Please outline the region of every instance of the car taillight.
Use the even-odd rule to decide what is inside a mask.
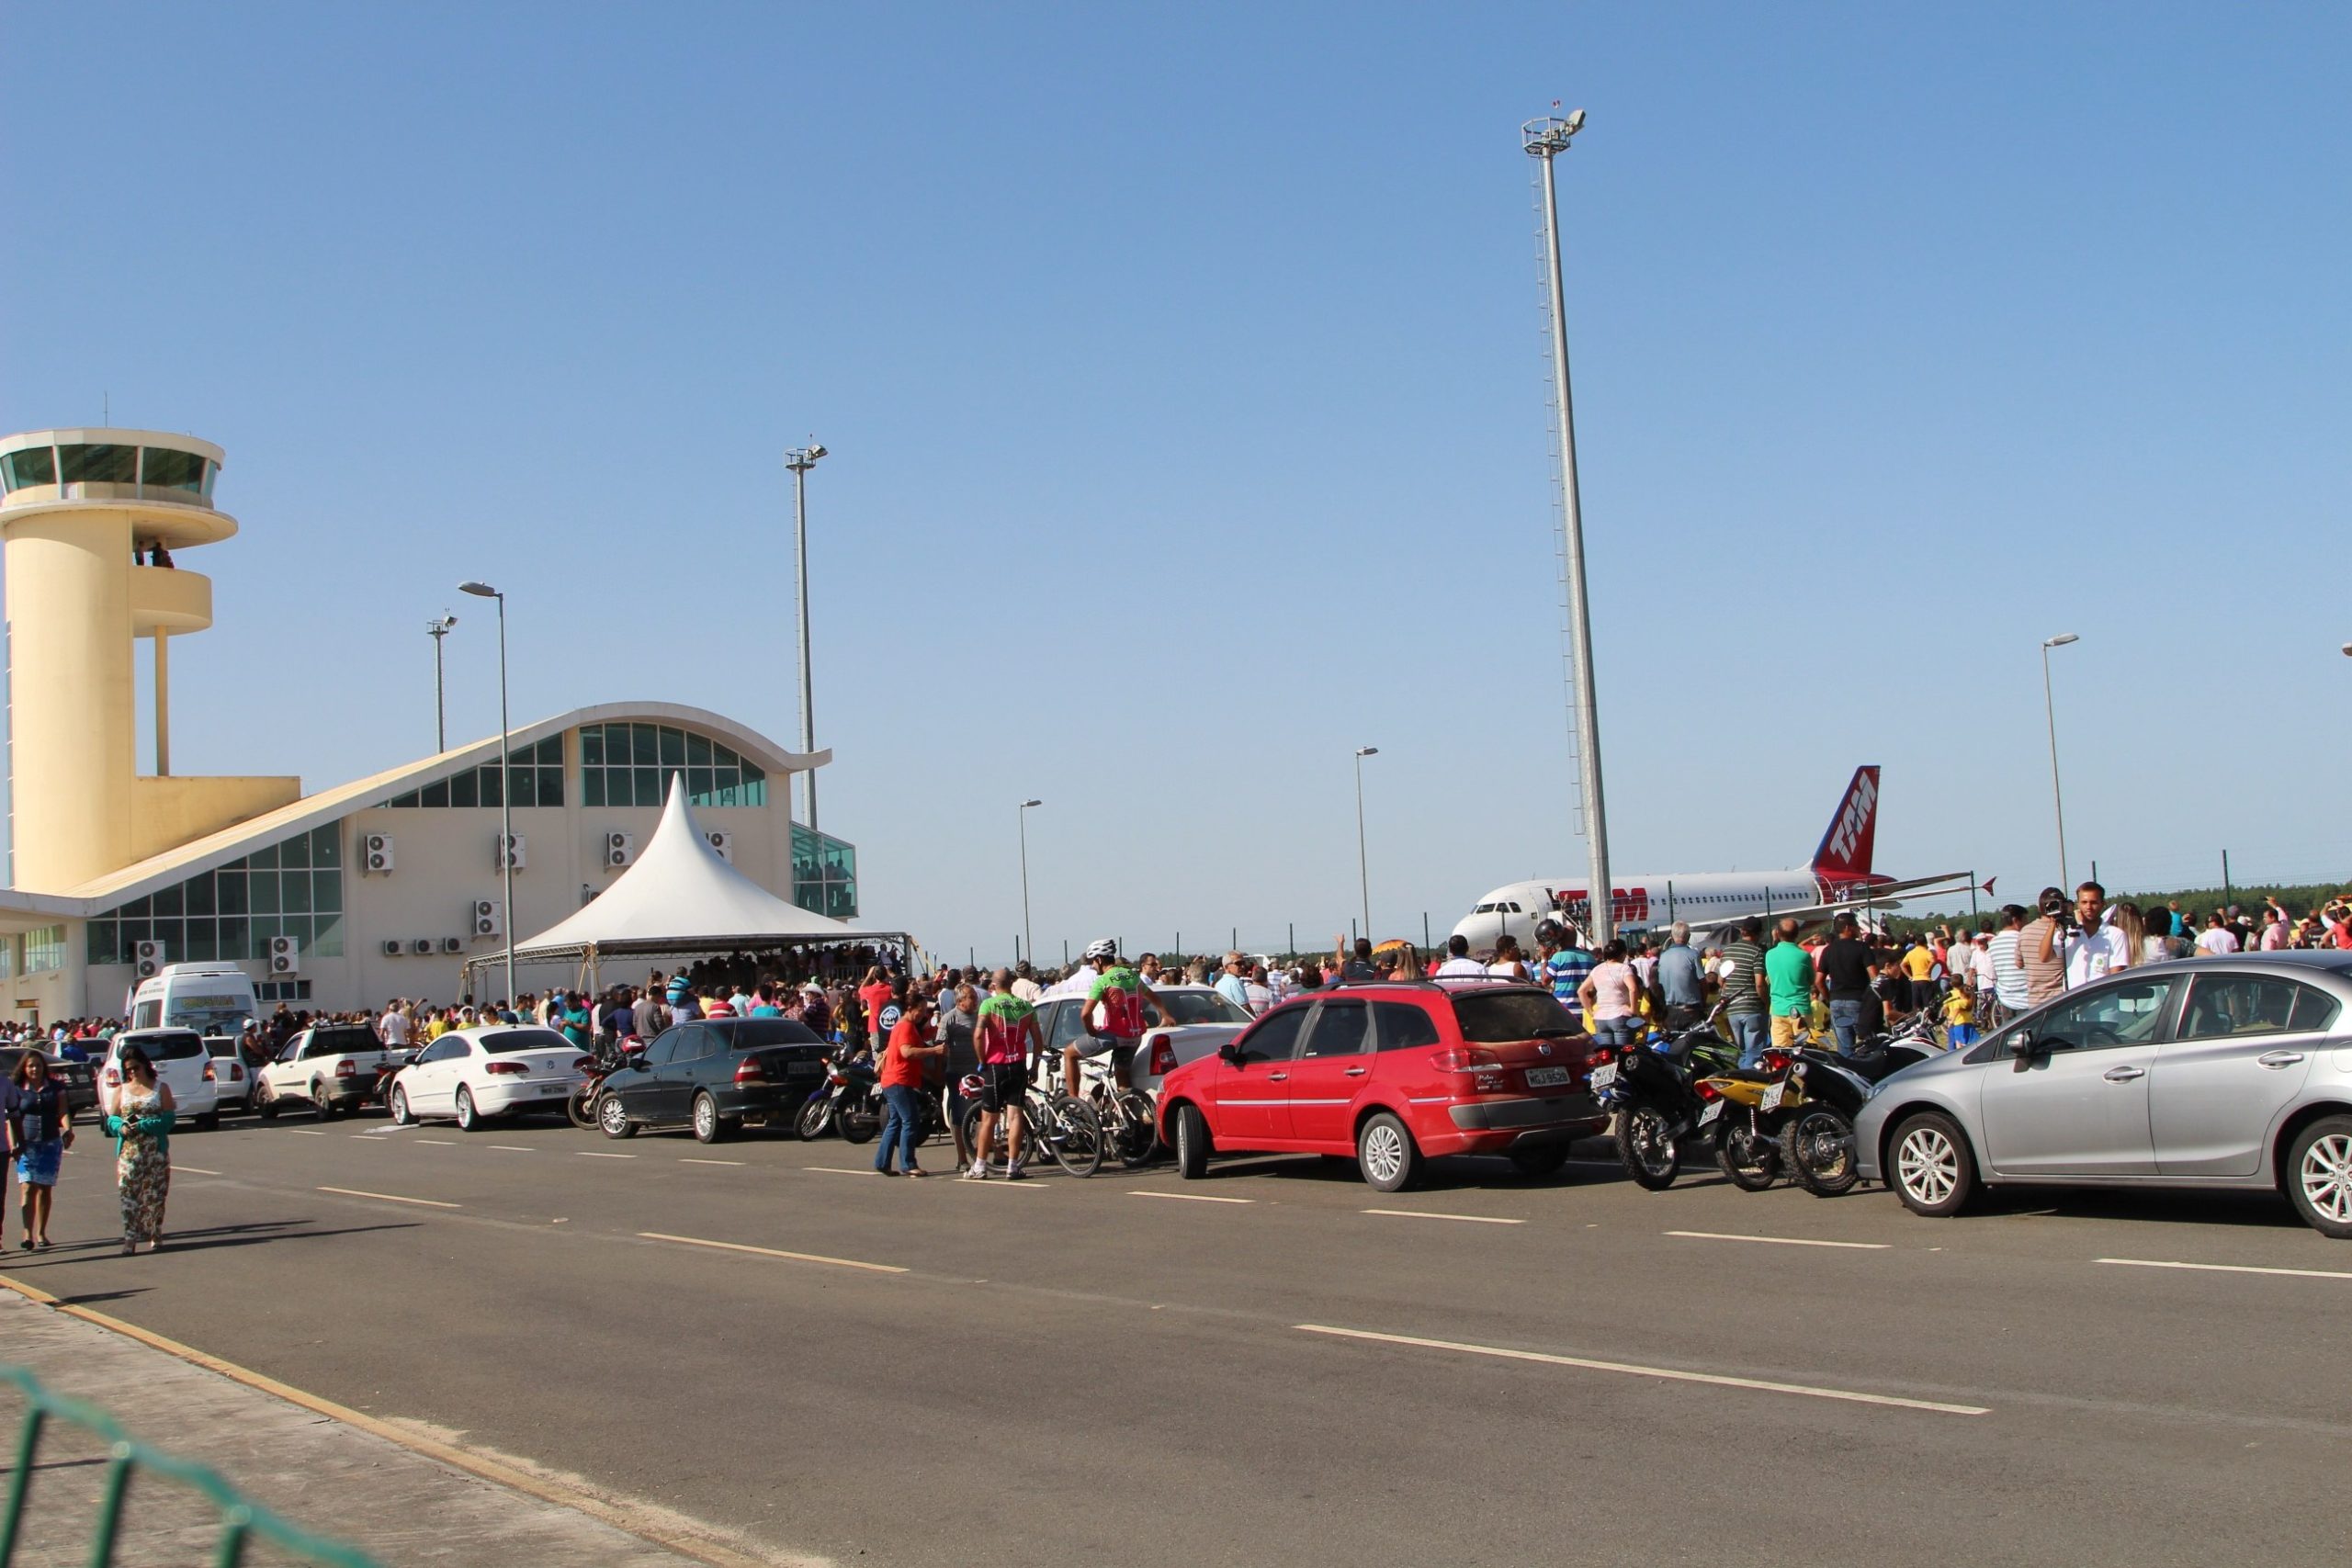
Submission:
[[[210,1082],[217,1081],[215,1067],[211,1061],[208,1060],[202,1071],[202,1078],[206,1081]]]
[[[121,1080],[119,1071],[116,1067],[108,1066],[104,1075],[104,1082],[108,1087],[118,1087]]]
[[[1473,1046],[1438,1051],[1430,1057],[1430,1064],[1435,1070],[1452,1073],[1476,1072],[1498,1067],[1501,1064],[1497,1053],[1479,1047]]]
[[[574,1059],[571,1066],[571,1071],[584,1073],[594,1068],[596,1062],[593,1056],[583,1055]]]
[[[229,1065],[229,1077],[231,1082],[237,1082],[242,1081],[243,1077],[242,1065],[234,1061],[231,1061]]]
[[[1164,1077],[1178,1066],[1171,1043],[1163,1034],[1155,1041],[1148,1059],[1148,1071],[1155,1077]]]
[[[733,1081],[738,1084],[766,1082],[766,1075],[761,1059],[755,1056],[746,1056],[738,1066],[733,1076]]]
[[[524,1063],[506,1060],[498,1060],[486,1063],[485,1071],[492,1075],[509,1075],[519,1076],[526,1074],[528,1069]]]
[[[334,1076],[340,1077],[347,1077],[355,1076],[356,1071],[356,1063],[349,1059],[337,1060],[334,1069]]]

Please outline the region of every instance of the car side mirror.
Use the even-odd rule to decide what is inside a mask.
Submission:
[[[2015,1071],[2023,1072],[2030,1066],[2034,1057],[2041,1052],[2041,1046],[2030,1034],[2021,1032],[2010,1040],[2007,1048],[2009,1054],[2015,1060]]]
[[[1220,1044],[1217,1051],[1218,1057],[1230,1066],[1238,1067],[1243,1064],[1244,1058],[1242,1051],[1235,1042],[1229,1040]]]

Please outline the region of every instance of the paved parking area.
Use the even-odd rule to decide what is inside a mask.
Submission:
[[[2331,1502],[2352,1438],[2328,1326],[2352,1296],[2352,1254],[2258,1200],[2034,1195],[1956,1222],[1919,1221],[1875,1189],[1826,1201],[1792,1190],[1746,1195],[1708,1176],[1653,1195],[1621,1180],[1603,1144],[1554,1179],[1521,1179],[1498,1161],[1440,1164],[1428,1189],[1380,1196],[1340,1164],[1300,1157],[1236,1162],[1193,1184],[1165,1168],[1013,1184],[877,1179],[867,1148],[752,1136],[709,1148],[667,1134],[617,1142],[557,1125],[393,1129],[379,1121],[246,1124],[175,1140],[175,1230],[209,1233],[151,1258],[63,1253],[8,1265],[17,1276],[366,1411],[417,1422],[799,1553],[889,1563],[948,1564],[1013,1550],[1037,1564],[1692,1560],[1736,1553],[1764,1562],[2194,1562],[2333,1558],[2341,1535]],[[103,1162],[68,1165],[59,1235],[102,1232],[112,1216]]]

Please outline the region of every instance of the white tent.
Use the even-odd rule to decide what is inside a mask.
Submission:
[[[567,919],[514,947],[517,963],[584,961],[592,972],[600,958],[618,955],[707,953],[846,942],[900,944],[905,933],[870,931],[808,911],[766,890],[719,856],[686,804],[684,777],[673,775],[662,818],[638,860],[605,892]],[[474,958],[468,968],[486,967],[504,961],[503,953]]]

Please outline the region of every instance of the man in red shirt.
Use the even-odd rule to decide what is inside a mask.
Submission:
[[[933,1006],[927,998],[914,998],[907,1003],[890,1035],[880,1063],[878,1082],[887,1108],[873,1168],[878,1173],[891,1176],[893,1150],[899,1152],[899,1173],[912,1179],[924,1175],[916,1163],[916,1152],[922,1136],[922,1099],[926,1058],[944,1055],[945,1046],[929,1043]]]

